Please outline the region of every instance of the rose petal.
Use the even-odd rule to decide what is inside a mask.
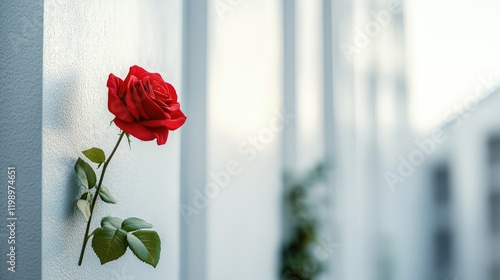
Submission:
[[[172,111],[170,114],[172,119],[181,118],[186,118],[185,114],[179,109],[179,110]]]
[[[129,113],[117,93],[117,89],[120,87],[123,82],[121,79],[110,73],[107,83],[108,91],[108,110],[118,118],[125,121],[132,121],[133,117]]]
[[[155,81],[159,83],[163,83],[164,81],[164,80],[159,73],[153,73],[145,71],[145,73],[142,73],[139,78],[142,79],[146,78],[144,77],[148,77],[151,79],[149,80]]]
[[[133,95],[138,93],[135,92],[136,90],[135,86],[138,81],[136,77],[135,76],[131,76],[129,80],[129,85],[128,83],[125,98],[126,106],[128,110],[136,120],[139,120],[139,111],[137,107],[138,107],[133,98]]]
[[[169,129],[165,128],[166,127],[163,127],[159,128],[153,129],[153,133],[155,133],[157,141],[157,145],[164,145],[167,141],[169,133]]]
[[[178,111],[180,108],[180,104],[178,103],[174,103],[172,104],[166,105],[166,107],[165,108],[171,112]]]
[[[114,123],[121,129],[125,132],[141,140],[146,141],[150,141],[155,139],[157,135],[150,130],[135,122],[124,122],[119,119],[115,118]]]
[[[120,78],[116,76],[112,73],[110,73],[107,82],[107,86],[109,90],[109,92],[112,92],[113,94],[118,96],[118,89],[122,86],[123,82]]]
[[[154,128],[165,127],[169,129],[170,130],[175,130],[184,124],[187,118],[183,115],[175,118],[166,119],[158,120],[150,120],[138,122],[141,125],[150,128]]]
[[[165,127],[153,128],[146,128],[142,126],[137,123],[127,123],[122,121],[118,119],[115,119],[115,124],[125,132],[135,137],[140,140],[146,141],[150,141],[156,139],[158,145],[162,145],[166,143],[168,138],[169,129]]]
[[[142,105],[144,108],[147,114],[149,115],[150,119],[164,119],[165,117],[165,113],[162,109],[156,102],[156,101],[151,98],[149,94],[145,94],[142,98]]]
[[[165,82],[166,85],[168,90],[168,94],[169,94],[172,100],[172,102],[177,103],[178,96],[177,95],[175,88],[169,83]]]
[[[155,100],[154,102],[161,108],[163,109],[163,111],[169,112],[176,111],[180,109],[180,105],[181,104],[177,103],[168,104],[164,102],[159,100]]]
[[[150,72],[148,72],[143,68],[139,66],[135,65],[134,65],[129,68],[129,73],[130,73],[137,77],[142,77],[142,76],[145,72],[146,74]]]
[[[134,65],[129,68],[129,71],[121,87],[120,88],[120,92],[126,93],[127,88],[130,84],[130,79],[133,77],[137,78],[138,76],[142,76],[143,73],[147,73],[147,71],[140,67],[136,65]]]
[[[143,99],[148,98],[144,86],[141,81],[139,81],[139,85],[135,86],[135,90],[131,91],[134,102],[137,106],[138,111],[139,111],[141,121],[142,120],[149,120],[150,118],[145,109],[142,101]]]

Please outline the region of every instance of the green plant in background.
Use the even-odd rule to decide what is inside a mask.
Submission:
[[[320,217],[320,210],[324,196],[318,195],[319,190],[318,185],[326,176],[327,164],[319,164],[303,176],[297,177],[290,173],[286,173],[284,177],[285,189],[284,201],[285,235],[285,241],[282,248],[281,257],[281,276],[280,280],[315,280],[323,270],[321,262],[314,254],[314,247],[318,245],[318,237],[321,224]]]

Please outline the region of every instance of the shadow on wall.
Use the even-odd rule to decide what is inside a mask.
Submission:
[[[65,214],[65,218],[69,219],[76,213],[78,214],[75,208],[76,202],[78,198],[79,188],[77,184],[76,177],[74,172],[66,172],[66,178],[65,182],[68,182],[63,189],[64,195],[61,196],[64,197]],[[67,162],[71,162],[75,160],[69,157],[65,157],[62,161]]]
[[[43,125],[45,129],[47,127],[52,130],[65,132],[73,130],[73,125],[77,122],[74,122],[75,119],[82,116],[82,114],[78,114],[78,108],[81,108],[81,100],[79,100],[80,95],[78,94],[78,82],[77,77],[79,76],[75,73],[74,75],[57,75],[58,79],[53,81],[47,81],[44,86],[44,98],[43,117],[44,121]],[[57,97],[55,98],[49,98],[51,97]]]

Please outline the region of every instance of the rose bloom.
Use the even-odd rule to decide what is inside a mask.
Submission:
[[[180,109],[180,105],[177,100],[178,99],[176,91],[172,85],[164,81],[159,73],[151,73],[138,66],[132,66],[124,81],[110,73],[107,83],[108,91],[108,108],[111,113],[115,115],[114,122],[117,126],[125,132],[143,141],[150,141],[156,139],[158,145],[162,145],[166,143],[168,136],[170,130],[175,130],[185,123],[186,117]]]

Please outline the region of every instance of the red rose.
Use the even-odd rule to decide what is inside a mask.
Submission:
[[[138,66],[132,66],[127,76],[124,81],[110,73],[107,83],[108,91],[108,105],[109,111],[115,115],[114,121],[117,126],[127,133],[141,140],[150,141],[156,139],[158,145],[162,145],[166,143],[169,131],[177,129],[185,123],[186,117],[180,109],[180,105],[177,100],[177,95],[173,86],[163,80],[159,73],[151,73]]]

